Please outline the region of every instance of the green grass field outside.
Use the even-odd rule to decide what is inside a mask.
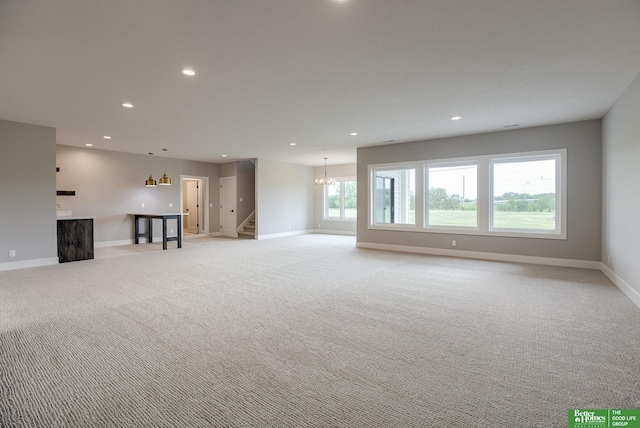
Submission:
[[[345,211],[345,218],[350,219],[355,219],[357,216],[357,209],[355,208],[346,208]],[[328,210],[329,218],[340,218],[340,209],[338,208],[329,208]]]
[[[494,228],[515,229],[548,230],[555,230],[555,212],[516,212],[496,211],[494,214]],[[477,213],[473,211],[439,210],[430,210],[429,226],[477,227]],[[357,209],[345,209],[345,214],[347,218],[356,218],[357,214]],[[333,218],[340,218],[340,209],[335,209],[329,209],[329,216]],[[409,219],[408,224],[415,224],[415,210],[409,212]]]
[[[555,230],[555,212],[516,212],[494,211],[494,228],[517,229],[550,230]],[[429,225],[434,226],[456,226],[477,227],[477,214],[475,211],[459,211],[437,210],[431,210],[429,217]]]

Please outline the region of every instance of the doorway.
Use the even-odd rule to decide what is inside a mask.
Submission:
[[[181,211],[183,214],[183,237],[202,235],[208,230],[208,217],[204,214],[208,211],[205,209],[208,204],[208,195],[206,190],[208,186],[208,177],[201,177],[181,176]]]
[[[225,236],[238,237],[237,233],[236,208],[236,176],[230,177],[220,177],[220,235]]]
[[[395,223],[395,178],[393,178],[382,176],[376,176],[376,222],[383,223]]]

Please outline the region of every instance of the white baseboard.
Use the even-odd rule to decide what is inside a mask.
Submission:
[[[300,235],[309,234],[314,232],[313,229],[309,229],[311,230],[303,230],[281,233],[262,235],[256,235],[256,239],[260,240],[265,239],[270,239],[284,237]]]
[[[133,239],[124,239],[126,240],[105,241],[95,242],[94,244],[94,248],[98,248],[109,247],[118,246],[131,245],[135,242],[134,241]]]
[[[352,236],[356,236],[356,231],[343,231],[337,230],[319,229],[315,229],[314,228],[313,233],[320,234],[342,235]]]
[[[634,289],[625,281],[609,268],[605,263],[601,263],[601,271],[623,292],[634,304],[640,308],[640,293]]]
[[[49,258],[43,258],[12,262],[0,263],[0,271],[5,271],[19,269],[37,267],[55,265],[59,264],[59,260],[58,257],[53,257]]]
[[[98,248],[118,246],[133,245],[134,243],[134,239],[127,239],[123,240],[105,241],[94,242],[94,248]],[[162,243],[162,236],[153,236],[153,243]],[[139,243],[142,244],[149,242],[146,237],[139,237]],[[175,235],[168,235],[169,238],[177,236]],[[183,234],[183,240],[186,238]],[[200,236],[206,236],[204,235],[199,235]],[[193,236],[197,237],[198,235]]]
[[[569,259],[548,258],[544,257],[515,255],[496,253],[492,253],[468,251],[409,246],[385,244],[361,242],[357,242],[356,247],[363,248],[425,254],[444,256],[467,258],[508,262],[523,263],[546,265],[581,268],[600,270],[602,264],[598,261],[589,261]]]

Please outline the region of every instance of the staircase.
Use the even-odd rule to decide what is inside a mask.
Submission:
[[[239,238],[251,239],[255,239],[255,220],[249,220],[249,222],[242,227],[243,230],[237,232]]]

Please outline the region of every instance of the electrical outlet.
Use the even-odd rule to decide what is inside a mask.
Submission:
[[[145,206],[145,204],[143,203],[141,203],[141,207],[144,208]]]
[[[173,203],[169,203],[169,207],[173,207]]]
[[[455,247],[456,247],[457,243],[456,240],[452,240],[452,246]]]
[[[292,228],[292,226],[289,226],[288,229],[291,230]]]
[[[238,199],[240,200],[238,201],[243,202],[243,198],[242,197]]]
[[[16,250],[9,250],[9,256],[10,258],[15,257],[16,257]]]
[[[170,229],[170,233],[174,233],[174,229]]]
[[[210,208],[213,208],[213,203],[210,203]]]

